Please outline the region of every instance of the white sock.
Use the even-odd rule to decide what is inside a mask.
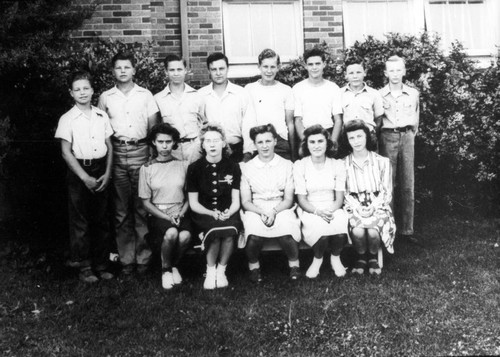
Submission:
[[[218,264],[217,266],[217,270],[220,270],[221,272],[225,272],[227,265]]]
[[[290,261],[289,259],[288,263],[290,268],[295,267],[300,267],[298,258],[297,260],[293,261]]]
[[[260,269],[260,263],[258,262],[254,263],[250,263],[249,261],[249,270]]]

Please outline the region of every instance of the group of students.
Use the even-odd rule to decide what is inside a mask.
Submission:
[[[300,278],[298,243],[303,239],[313,249],[314,258],[305,275],[309,278],[317,278],[326,252],[336,276],[343,277],[347,271],[340,260],[340,253],[347,242],[352,242],[358,255],[353,273],[381,274],[376,255],[382,242],[391,254],[396,228],[391,206],[394,181],[401,192],[397,208],[401,218],[397,228],[404,239],[411,240],[413,232],[413,144],[418,125],[419,92],[403,84],[405,67],[403,58],[392,56],[386,63],[387,86],[377,92],[365,84],[363,62],[356,58],[346,62],[347,85],[342,88],[322,77],[327,60],[322,50],[312,49],[303,54],[308,77],[291,88],[275,80],[281,60],[273,50],[265,49],[258,57],[261,79],[242,88],[228,81],[229,60],[223,53],[212,53],[206,61],[212,83],[197,91],[184,82],[187,74],[186,61],[175,55],[166,56],[165,67],[169,82],[164,90],[155,95],[134,83],[135,63],[133,54],[119,53],[112,58],[112,68],[117,85],[100,95],[98,109],[90,105],[93,93],[90,73],[77,72],[70,81],[70,93],[76,105],[61,117],[55,136],[60,139],[63,157],[68,166],[68,179],[71,264],[80,269],[80,280],[87,282],[114,278],[109,269],[108,185],[112,183],[113,208],[117,247],[123,274],[146,271],[150,266],[152,250],[160,251],[163,289],[170,289],[183,281],[177,266],[187,248],[197,243],[206,252],[207,268],[203,287],[208,290],[227,287],[226,267],[237,240],[247,253],[251,282],[261,282],[259,254],[266,239],[276,239],[287,256],[292,280]]]

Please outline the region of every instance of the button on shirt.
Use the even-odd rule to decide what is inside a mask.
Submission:
[[[113,134],[108,115],[104,112],[96,107],[92,107],[90,119],[76,105],[60,118],[55,135],[56,138],[63,139],[71,143],[73,155],[78,159],[86,160],[93,159],[98,159],[104,157],[107,153],[106,139]]]
[[[154,96],[156,102],[159,108],[163,122],[171,125],[177,129],[180,134],[180,138],[196,138],[204,121],[202,99],[199,93],[193,88],[186,84],[185,83],[184,91],[179,98],[171,92],[169,84],[165,89]]]
[[[419,93],[416,89],[403,85],[401,94],[395,98],[391,92],[389,85],[387,85],[378,91],[382,95],[385,114],[383,121],[382,128],[397,128],[409,126],[414,126],[417,130],[419,122]]]
[[[319,86],[314,86],[310,84],[308,78],[294,85],[293,90],[295,105],[295,117],[302,117],[304,129],[316,124],[320,124],[323,128],[328,129],[333,127],[334,123],[332,117],[333,115],[342,114],[341,96],[340,89],[336,84],[330,81],[326,80]]]
[[[355,92],[347,85],[341,88],[343,115],[343,121],[344,125],[350,121],[355,120],[363,120],[373,131],[376,127],[375,118],[379,117],[384,114],[384,108],[381,94],[376,90],[364,84],[364,87],[359,91]]]
[[[115,136],[121,139],[142,139],[147,136],[148,128],[148,118],[158,112],[158,108],[151,92],[135,84],[132,90],[126,95],[117,88],[116,86],[102,93],[99,99],[99,108],[107,112],[110,118],[111,126],[115,132]]]
[[[277,132],[283,139],[288,140],[288,129],[286,121],[285,112],[286,110],[294,111],[294,102],[292,89],[288,86],[280,82],[276,82],[274,85],[268,86],[262,85],[259,79],[259,81],[247,84],[245,88],[249,93],[252,100],[256,115],[256,121],[257,125],[265,125],[271,123],[275,128]]]
[[[202,97],[204,109],[203,114],[209,123],[216,123],[222,126],[225,131],[226,139],[229,144],[236,144],[243,141],[245,153],[254,151],[254,146],[249,136],[249,129],[256,126],[255,113],[247,91],[243,88],[228,81],[226,89],[221,98],[213,89],[213,84],[209,84],[198,91]]]

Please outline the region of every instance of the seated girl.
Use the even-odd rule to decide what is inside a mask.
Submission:
[[[302,232],[306,243],[313,248],[314,260],[305,275],[309,278],[316,278],[319,274],[325,252],[329,252],[331,266],[336,276],[343,277],[347,272],[340,259],[340,254],[347,241],[347,215],[342,209],[345,186],[345,171],[342,161],[333,159],[333,144],[329,138],[329,133],[320,125],[314,125],[304,130],[304,137],[301,145],[301,149],[305,157],[294,164],[294,173],[295,191],[299,205],[298,214],[302,224]]]
[[[348,123],[344,128],[344,139],[348,142],[350,154],[344,159],[346,170],[346,182],[345,209],[349,218],[350,235],[358,255],[358,259],[353,270],[354,273],[363,274],[367,267],[370,274],[381,274],[381,269],[378,263],[377,256],[381,240],[389,253],[393,253],[393,243],[396,229],[390,204],[392,195],[392,186],[391,165],[389,159],[381,156],[374,152],[375,147],[368,128],[362,120],[355,120]]]
[[[246,245],[246,251],[249,262],[250,280],[257,283],[262,280],[260,269],[259,256],[264,240],[276,238],[287,256],[290,269],[290,279],[295,280],[300,276],[298,244],[301,238],[300,223],[294,211],[294,188],[292,168],[292,162],[274,153],[278,135],[272,123],[252,128],[249,134],[257,149],[258,155],[247,163],[242,164],[241,199],[243,210],[241,215],[245,231]]]
[[[152,247],[157,249],[161,245],[162,285],[164,289],[169,289],[182,282],[182,278],[177,268],[179,262],[188,246],[191,239],[191,221],[186,215],[188,204],[184,190],[187,166],[184,162],[178,160],[172,156],[172,151],[176,149],[179,142],[179,132],[168,124],[162,123],[156,125],[151,129],[148,140],[154,151],[154,158],[140,168],[138,189],[144,208],[150,215],[148,220],[150,240]]]
[[[207,267],[204,289],[224,288],[228,286],[228,281],[225,272],[228,261],[233,251],[235,237],[242,226],[239,216],[240,202],[239,190],[241,175],[240,166],[226,157],[227,145],[223,129],[218,124],[208,124],[200,130],[201,146],[204,156],[190,165],[188,169],[187,180],[187,188],[192,219],[197,233],[201,233],[202,245],[206,251]]]

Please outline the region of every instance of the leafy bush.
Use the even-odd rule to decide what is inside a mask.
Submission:
[[[467,57],[460,43],[454,43],[448,56],[439,47],[440,38],[424,33],[419,36],[409,36],[398,34],[389,34],[384,41],[368,37],[364,42],[358,42],[344,52],[346,58],[353,56],[364,58],[366,72],[366,81],[371,87],[380,88],[385,85],[384,70],[386,59],[392,55],[399,55],[405,59],[407,69],[406,82],[421,92],[421,108],[419,133],[416,144],[416,159],[417,199],[422,201],[432,199],[433,204],[438,203],[457,208],[464,207],[470,212],[477,207],[487,211],[498,205],[500,153],[500,71],[497,65],[484,70],[476,68],[473,62]],[[307,74],[300,59],[281,69],[279,79],[291,86],[308,75]],[[341,86],[345,84],[343,65],[337,63],[329,56],[325,76]],[[321,47],[327,50],[326,44]]]

